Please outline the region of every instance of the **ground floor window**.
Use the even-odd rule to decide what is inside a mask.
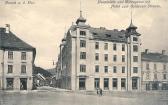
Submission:
[[[132,78],[132,89],[134,90],[138,89],[138,79],[136,78]]]
[[[152,85],[152,90],[158,90],[159,88],[159,84],[156,82],[155,81]]]
[[[6,86],[7,90],[13,90],[14,85],[13,87],[14,79],[12,78],[7,78],[6,80],[7,84],[6,82],[7,86],[6,84],[7,88]]]
[[[122,89],[126,89],[126,79],[125,78],[121,78],[121,87]]]
[[[95,78],[94,85],[95,89],[101,88],[100,87],[100,78]]]
[[[27,90],[27,78],[20,78],[20,90]]]
[[[146,85],[146,90],[150,90],[150,84],[148,82]]]
[[[168,90],[168,84],[164,83],[162,85],[162,90]]]
[[[79,78],[79,90],[85,90],[86,88],[85,84],[86,80],[85,78]]]
[[[113,80],[112,86],[113,84],[113,89],[117,89],[118,85],[118,79],[117,78],[113,78],[113,79],[112,82]]]
[[[109,89],[109,78],[104,78],[104,89],[107,90]]]

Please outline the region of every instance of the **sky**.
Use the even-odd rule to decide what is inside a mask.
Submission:
[[[79,16],[80,6],[80,0],[29,0],[35,3],[33,4],[4,4],[5,0],[0,0],[0,27],[4,27],[6,24],[10,24],[11,30],[14,33],[20,38],[31,45],[35,47],[37,52],[35,62],[36,66],[39,66],[47,69],[55,67],[53,64],[53,59],[56,63],[57,57],[59,53],[59,45],[61,41],[64,36],[64,34],[72,24],[74,21],[74,24]],[[161,52],[163,49],[168,51],[168,43],[167,45],[168,37],[168,5],[167,0],[151,0],[152,1],[156,1],[162,8],[138,8],[132,9],[132,14],[133,24],[138,27],[138,32],[141,33],[142,51],[145,49],[149,49],[149,51],[157,52]],[[116,29],[120,30],[125,29],[129,26],[131,17],[131,9],[129,8],[124,9],[118,8],[110,8],[110,4],[98,4],[96,0],[82,0],[81,7],[83,12],[83,16],[87,19],[86,25],[87,23],[93,27],[105,27],[108,29]],[[11,1],[25,1],[23,0],[8,0]]]

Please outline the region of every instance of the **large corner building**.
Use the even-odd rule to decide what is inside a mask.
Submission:
[[[127,29],[122,30],[112,29],[114,30],[109,30],[103,27],[97,28],[92,27],[86,24],[86,19],[82,16],[82,12],[80,12],[80,17],[77,19],[76,24],[71,26],[62,41],[62,43],[60,46],[60,53],[58,57],[58,60],[56,68],[56,74],[57,72],[56,81],[57,87],[74,90],[83,90],[92,91],[98,88],[105,90],[116,91],[139,91],[141,88],[141,44],[140,35],[137,31],[137,27],[133,25],[132,20],[130,24]]]
[[[1,89],[6,90],[30,90],[32,89],[33,79],[32,74],[34,63],[35,56],[36,52],[35,48],[26,43],[9,30],[10,28],[11,27],[3,28],[4,27],[0,28],[0,91]]]

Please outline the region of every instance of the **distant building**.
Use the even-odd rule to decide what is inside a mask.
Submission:
[[[86,20],[82,15],[82,12],[80,12],[80,17],[77,19],[76,24],[71,26],[66,34],[64,40],[63,38],[62,43],[60,46],[60,53],[58,59],[56,70],[57,75],[56,80],[57,86],[61,88],[75,90],[95,90],[98,88],[102,88],[103,90],[118,91],[137,91],[141,90],[141,45],[140,34],[136,31],[137,27],[133,25],[132,20],[130,26],[125,30],[118,31],[117,29],[109,30],[103,27],[97,28],[92,27],[89,25],[85,24]]]
[[[168,90],[168,56],[166,55],[165,54],[165,50],[162,51],[162,53],[157,53],[149,52],[147,48],[142,54],[142,89],[145,90]]]
[[[33,82],[32,74],[34,63],[36,52],[35,48],[26,43],[22,40],[18,38],[15,34],[10,31],[10,28],[8,24],[8,27],[4,28],[0,28],[0,89],[11,90],[31,90],[32,88],[32,80]]]

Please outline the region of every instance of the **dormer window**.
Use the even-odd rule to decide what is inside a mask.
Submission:
[[[111,35],[110,34],[106,34],[105,33],[106,37],[111,37]]]
[[[137,37],[133,37],[133,41],[138,41],[138,38]]]
[[[97,33],[93,33],[93,35],[97,35]]]
[[[80,35],[82,36],[86,36],[86,31],[80,31]]]

